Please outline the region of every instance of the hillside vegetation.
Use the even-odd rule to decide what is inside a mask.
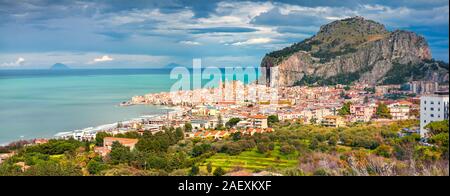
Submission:
[[[249,172],[269,171],[286,175],[448,175],[448,121],[435,122],[427,126],[432,134],[430,140],[431,146],[420,145],[418,134],[400,137],[397,133],[403,128],[418,126],[418,121],[397,121],[390,125],[364,124],[358,124],[345,128],[328,128],[294,123],[282,122],[273,124],[275,131],[271,133],[248,135],[233,134],[228,138],[223,140],[205,139],[196,138],[188,139],[183,138],[182,129],[166,129],[165,133],[141,136],[133,132],[117,136],[140,139],[134,151],[117,143],[113,144],[113,148],[110,154],[103,158],[95,154],[92,150],[93,146],[102,144],[95,142],[81,142],[73,140],[52,140],[46,144],[18,148],[17,154],[0,165],[0,175],[176,175],[222,175],[228,172],[245,170]],[[109,135],[103,134],[100,138]]]

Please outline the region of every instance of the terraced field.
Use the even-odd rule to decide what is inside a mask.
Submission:
[[[263,170],[269,168],[283,169],[284,168],[294,167],[298,164],[297,154],[293,154],[285,155],[280,153],[278,145],[270,154],[263,154],[256,151],[256,149],[249,151],[242,152],[241,154],[234,156],[229,155],[224,153],[218,153],[204,161],[201,166],[204,167],[210,162],[214,168],[218,167],[222,167],[223,169],[228,170],[238,167],[244,169],[253,170],[251,171]]]

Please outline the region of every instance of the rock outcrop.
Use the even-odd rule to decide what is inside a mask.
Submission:
[[[353,17],[328,24],[321,27],[319,32],[314,36],[284,49],[267,54],[261,62],[261,67],[267,69],[275,67],[277,71],[261,76],[268,78],[271,83],[275,82],[280,86],[285,86],[313,84],[325,85],[334,84],[348,84],[354,82],[365,82],[371,84],[384,83],[387,75],[399,66],[427,65],[434,64],[436,69],[426,69],[427,73],[422,73],[423,77],[417,77],[405,74],[406,80],[418,79],[427,80],[436,80],[436,82],[448,82],[448,64],[435,62],[432,58],[428,44],[424,37],[420,36],[413,32],[398,30],[389,33],[382,24],[359,17]]]

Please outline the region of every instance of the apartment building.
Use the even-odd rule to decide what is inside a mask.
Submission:
[[[428,132],[424,127],[431,122],[437,121],[441,121],[447,119],[449,119],[449,107],[448,103],[449,101],[449,97],[448,92],[440,92],[433,94],[429,95],[425,95],[420,98],[420,133],[422,137],[426,137]]]

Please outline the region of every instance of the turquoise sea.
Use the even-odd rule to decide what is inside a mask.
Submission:
[[[16,140],[46,137],[53,137],[56,133],[127,120],[145,115],[162,114],[167,112],[166,108],[155,106],[139,106],[119,107],[118,104],[129,99],[135,95],[142,95],[147,93],[169,91],[171,87],[177,80],[170,78],[170,70],[164,69],[109,69],[89,70],[74,69],[70,70],[0,70],[0,145]],[[254,79],[250,78],[244,82],[250,82]],[[234,76],[223,76],[230,79]],[[203,79],[203,83],[208,81]]]

